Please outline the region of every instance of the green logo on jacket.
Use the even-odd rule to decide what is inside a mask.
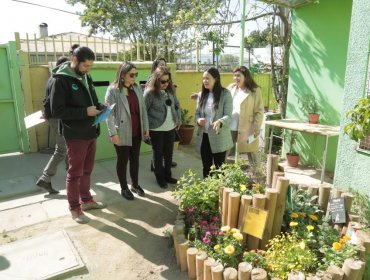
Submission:
[[[74,84],[72,84],[72,89],[75,91],[79,90],[78,89],[78,85]]]

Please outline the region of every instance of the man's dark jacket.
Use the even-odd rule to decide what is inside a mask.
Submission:
[[[61,119],[61,133],[65,138],[66,140],[79,139],[87,140],[96,138],[99,134],[99,125],[93,125],[95,118],[87,115],[87,107],[96,106],[98,110],[102,109],[103,107],[99,102],[90,75],[86,74],[79,76],[70,66],[70,62],[66,62],[53,69],[52,74],[52,78],[50,84],[50,89],[51,111],[53,118]]]

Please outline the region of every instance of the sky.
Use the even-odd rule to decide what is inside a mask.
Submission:
[[[25,38],[27,32],[31,38],[35,33],[38,38],[39,31],[38,26],[42,23],[48,23],[48,34],[50,35],[67,32],[75,32],[87,34],[88,28],[86,27],[82,28],[79,16],[59,11],[28,4],[21,2],[27,2],[50,7],[74,13],[83,10],[83,5],[78,5],[72,6],[64,0],[26,0],[19,2],[8,0],[1,0],[2,7],[0,14],[0,43],[6,43],[9,41],[14,41],[14,33],[19,32],[21,38]],[[228,45],[240,45],[241,40],[240,35],[240,24],[235,24],[231,31],[235,36],[229,39]],[[246,33],[252,30],[256,29],[256,24],[248,22],[246,25]],[[236,19],[240,19],[240,15],[238,15]],[[246,3],[251,2],[250,0]]]

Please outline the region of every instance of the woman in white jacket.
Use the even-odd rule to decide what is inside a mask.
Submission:
[[[234,69],[233,74],[234,83],[230,84],[228,87],[231,93],[233,101],[232,119],[230,126],[233,142],[234,144],[237,143],[237,149],[239,153],[247,153],[249,163],[255,166],[259,164],[258,150],[259,146],[259,137],[263,115],[263,105],[261,89],[260,88],[253,79],[248,68],[244,66],[241,66]]]

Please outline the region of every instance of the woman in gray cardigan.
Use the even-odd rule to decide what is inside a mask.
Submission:
[[[117,160],[116,169],[121,188],[121,195],[128,200],[134,200],[133,192],[140,196],[144,196],[144,191],[138,183],[139,160],[141,141],[149,137],[149,129],[147,113],[141,87],[135,83],[135,79],[138,75],[136,66],[130,62],[124,62],[118,68],[115,79],[111,85],[107,90],[105,98],[105,102],[110,105],[115,104],[113,111],[107,120],[108,131],[115,148],[117,156]],[[129,190],[126,177],[128,160],[130,163],[131,191]]]
[[[150,135],[154,157],[154,172],[158,185],[162,188],[166,188],[168,183],[174,184],[178,181],[171,176],[171,166],[173,151],[173,146],[175,139],[175,130],[178,130],[181,124],[181,111],[179,101],[174,93],[171,79],[171,75],[168,69],[164,67],[158,67],[153,73],[149,84],[144,93],[144,98],[147,110],[149,122]]]
[[[226,151],[230,149],[233,145],[232,139],[229,126],[230,125],[232,110],[232,98],[229,90],[222,87],[220,79],[220,72],[214,67],[212,67],[203,73],[203,81],[202,90],[198,102],[195,117],[198,125],[197,138],[197,148],[201,155],[203,167],[203,177],[207,177],[209,175],[211,166],[214,165],[218,168],[225,162]]]

